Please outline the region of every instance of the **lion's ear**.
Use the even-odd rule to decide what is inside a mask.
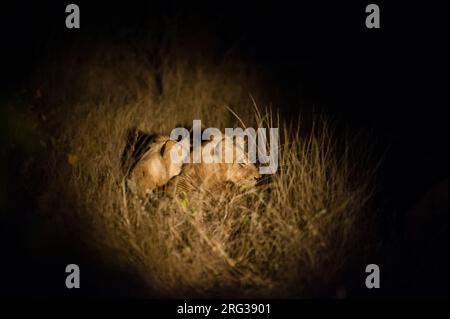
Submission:
[[[170,140],[169,140],[165,142],[162,146],[160,150],[160,156],[163,157],[164,157],[165,154],[167,149],[167,145]]]
[[[165,143],[163,156],[162,156],[168,171],[169,179],[180,174],[185,158],[189,155],[189,151],[185,149],[182,143],[170,140]]]
[[[175,143],[171,148],[171,156],[175,156],[173,157],[172,158],[172,162],[176,162],[181,164],[184,163],[188,162],[190,154],[190,142],[189,138],[185,138]]]
[[[161,157],[165,160],[173,162],[184,162],[184,161],[189,155],[189,141],[188,139],[184,139],[180,141],[179,142],[171,140],[166,141],[164,144],[161,148],[160,153]]]

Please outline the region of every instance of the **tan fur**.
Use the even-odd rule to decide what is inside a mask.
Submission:
[[[136,191],[141,195],[143,195],[158,187],[165,185],[171,178],[181,173],[182,163],[174,163],[170,157],[170,152],[176,143],[175,141],[170,140],[168,136],[160,135],[156,139],[150,146],[149,150],[141,158],[132,171],[130,176],[136,186]],[[161,157],[161,152],[164,147],[164,151]]]
[[[238,186],[247,188],[255,186],[260,175],[257,168],[254,164],[250,163],[246,155],[244,155],[245,163],[236,163],[236,152],[233,150],[233,163],[192,163],[192,153],[190,163],[184,165],[181,174],[172,180],[168,188],[169,192],[182,193],[188,194],[196,190],[210,190],[219,187],[222,183],[230,182]],[[222,143],[222,158],[225,158],[225,143]],[[235,151],[236,145],[234,141],[233,146]],[[214,143],[215,142],[209,142],[205,144]]]

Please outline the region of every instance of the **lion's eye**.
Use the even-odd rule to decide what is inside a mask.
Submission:
[[[246,165],[246,163],[239,163],[240,167],[245,167]]]

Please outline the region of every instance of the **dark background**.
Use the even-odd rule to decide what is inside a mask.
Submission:
[[[65,29],[65,6],[71,2],[21,2],[1,3],[0,28],[0,101],[13,99],[26,89],[34,70],[52,51],[94,34],[111,36],[124,30],[137,30],[148,25],[150,20],[177,13],[193,31],[207,28],[214,31],[218,45],[225,50],[235,47],[249,60],[263,67],[282,88],[287,102],[283,111],[289,115],[304,109],[319,108],[354,129],[368,132],[377,157],[383,158],[377,178],[376,203],[380,226],[380,249],[375,261],[386,268],[380,291],[373,292],[361,287],[355,287],[355,297],[448,297],[448,2],[391,1],[387,2],[376,1],[381,10],[381,29],[366,29],[365,24],[365,6],[371,2],[304,1],[299,2],[223,1],[177,3],[135,2],[75,1],[81,9],[81,30]],[[0,227],[0,240],[5,247],[1,259],[0,294],[9,295],[71,294],[59,286],[64,283],[64,259],[36,270],[28,256],[27,232],[34,223],[33,209],[25,195],[18,194],[8,199],[15,205],[5,206]],[[111,289],[131,286],[121,273],[107,273],[90,265],[92,274],[99,278],[89,283],[89,294],[109,295]],[[5,148],[2,152],[3,189],[21,190],[13,181],[21,166]],[[417,215],[428,223],[411,237],[402,235],[410,219]],[[436,204],[423,204],[427,197],[435,198],[436,184],[444,188]],[[436,237],[432,229],[443,226],[446,232]],[[131,292],[121,289],[124,296]],[[8,144],[8,136],[1,136]],[[422,252],[418,258],[414,253],[418,251]]]

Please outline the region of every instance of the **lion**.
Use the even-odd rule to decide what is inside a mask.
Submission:
[[[261,176],[255,164],[251,163],[248,157],[240,146],[236,145],[236,140],[229,144],[225,142],[225,137],[223,134],[222,137],[206,143],[202,144],[202,149],[215,150],[215,154],[210,153],[203,156],[201,163],[193,163],[193,152],[191,150],[189,163],[184,164],[182,168],[181,173],[171,180],[166,189],[172,193],[178,194],[182,193],[189,194],[194,191],[215,189],[226,183],[231,183],[241,188],[252,188],[256,185]],[[218,155],[218,148],[221,147],[222,155],[222,159],[225,159],[225,150],[230,147],[232,148],[233,160],[230,164],[224,161],[218,162],[208,162]],[[243,159],[239,162],[236,160],[238,155]]]
[[[175,141],[170,139],[169,136],[160,134],[152,136],[148,135],[144,137],[139,137],[140,140],[145,139],[145,142],[139,141],[138,142],[145,145],[132,146],[135,148],[133,156],[135,161],[129,168],[127,174],[129,188],[135,193],[142,196],[151,192],[155,189],[165,185],[171,178],[180,174],[183,163],[180,161],[173,161],[170,155],[172,150],[180,150],[181,146]]]

